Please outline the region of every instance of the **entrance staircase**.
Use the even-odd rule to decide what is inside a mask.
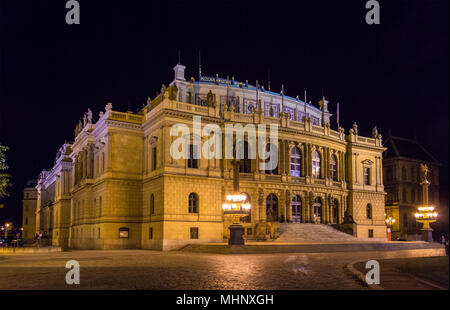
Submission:
[[[275,242],[285,243],[292,242],[328,242],[351,241],[357,241],[358,239],[353,236],[340,231],[336,229],[329,225],[322,224],[302,223],[280,223],[280,236]]]

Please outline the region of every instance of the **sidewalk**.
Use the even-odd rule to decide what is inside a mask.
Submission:
[[[375,287],[387,290],[448,290],[448,257],[411,258],[406,258],[379,260],[380,266],[380,285],[374,285]],[[365,267],[365,262],[358,262],[352,266],[364,275],[369,271]]]

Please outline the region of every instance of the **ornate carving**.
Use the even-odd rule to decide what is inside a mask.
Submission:
[[[421,171],[422,181],[427,181],[428,175],[429,170],[426,164],[424,164],[420,163],[420,167]]]
[[[110,103],[107,103],[106,107],[105,105],[105,110],[108,111],[112,110],[112,106],[113,108],[112,103],[108,102]]]
[[[264,201],[264,190],[261,188],[259,188],[258,191],[258,201],[259,205],[263,205]]]
[[[169,98],[171,100],[176,100],[177,95],[178,91],[178,88],[175,83],[170,87]]]

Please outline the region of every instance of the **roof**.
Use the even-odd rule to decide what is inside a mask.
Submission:
[[[214,85],[227,86],[231,88],[240,88],[255,91],[257,90],[257,87],[248,83],[247,80],[244,84],[244,82],[235,81],[234,79],[230,80],[217,77],[201,76],[199,81],[193,82],[196,84],[207,84]],[[283,94],[284,98],[291,101],[294,101],[300,104],[305,104],[311,108],[321,111],[320,109],[310,103],[304,101],[293,97],[289,96]],[[264,89],[258,86],[258,91],[263,94],[264,93],[277,96],[282,97],[281,93],[272,92],[272,91]]]
[[[384,153],[384,158],[390,158],[401,157],[408,158],[416,160],[432,162],[439,163],[418,141],[394,136],[390,136],[384,141],[383,146],[387,147],[387,149]]]

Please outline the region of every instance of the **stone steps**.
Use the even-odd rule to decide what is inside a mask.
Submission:
[[[357,238],[337,230],[331,226],[322,224],[300,223],[280,223],[280,236],[277,240],[277,242],[306,242],[317,241],[321,242],[328,241],[332,242],[337,241],[356,241]]]

